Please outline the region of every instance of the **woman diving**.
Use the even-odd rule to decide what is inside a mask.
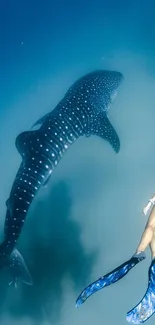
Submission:
[[[128,322],[136,324],[143,323],[153,315],[155,311],[155,205],[155,194],[149,201],[145,207],[144,206],[143,212],[145,215],[151,210],[143,233],[139,244],[134,255],[128,260],[122,264],[112,271],[101,277],[86,287],[81,293],[77,299],[76,304],[76,308],[87,300],[86,299],[94,293],[116,282],[125,276],[132,268],[146,257],[144,252],[148,246],[150,247],[151,257],[152,260],[149,268],[148,277],[148,287],[146,292],[144,296],[138,304],[131,310],[127,314],[126,318]]]

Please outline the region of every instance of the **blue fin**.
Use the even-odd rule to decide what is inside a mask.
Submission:
[[[153,260],[150,266],[149,271],[149,277],[148,286],[147,290],[145,294],[139,303],[132,309],[127,313],[126,319],[129,323],[138,324],[143,323],[149,319],[155,312],[155,260]]]
[[[111,272],[108,273],[89,285],[83,290],[79,296],[76,301],[76,307],[78,307],[83,303],[87,300],[86,299],[96,292],[104,288],[105,287],[110,285],[116,282],[122,278],[137,264],[145,258],[145,254],[142,252],[143,253],[133,255],[131,258],[124,263],[122,264]]]
[[[17,282],[21,282],[26,284],[28,285],[32,285],[33,283],[32,278],[27,267],[25,262],[22,256],[17,249],[14,249],[7,259],[7,263],[6,264],[9,268],[10,273],[11,271],[11,276],[13,277],[13,281],[11,281],[9,285],[13,284],[13,285],[17,286]]]

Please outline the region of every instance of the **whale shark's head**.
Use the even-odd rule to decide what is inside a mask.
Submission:
[[[122,73],[115,71],[100,70],[94,72],[87,76],[89,80],[90,94],[91,100],[93,105],[97,111],[103,111],[107,112],[111,104],[114,100],[117,94],[119,88],[123,80],[123,76]]]
[[[123,80],[123,76],[122,73],[114,71],[104,71],[103,74],[103,76],[101,76],[101,83],[105,82],[104,83],[104,87],[106,88],[108,94],[110,99],[112,103],[113,102],[117,94],[119,88]]]
[[[91,106],[91,107],[96,113],[99,112],[104,111],[106,114],[111,104],[114,100],[117,94],[119,88],[123,80],[123,76],[122,73],[115,71],[101,70],[97,70],[84,76],[77,81],[71,86],[66,94],[68,98],[73,97],[78,98],[78,103],[83,107],[87,105]]]

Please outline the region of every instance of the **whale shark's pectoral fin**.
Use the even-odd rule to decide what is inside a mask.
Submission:
[[[48,113],[47,114],[40,118],[32,125],[31,130],[33,129],[37,130],[35,129],[39,129],[39,125],[40,127],[45,121],[51,113],[52,112]],[[35,127],[38,126],[37,128]]]
[[[118,153],[120,149],[120,141],[118,136],[114,128],[110,122],[108,118],[105,114],[101,114],[97,117],[95,125],[95,134],[100,137],[108,141],[111,145],[116,153]]]

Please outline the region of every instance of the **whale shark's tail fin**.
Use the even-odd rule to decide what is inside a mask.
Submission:
[[[33,281],[28,269],[24,260],[22,256],[18,250],[16,249],[14,249],[10,255],[8,259],[8,264],[10,272],[11,270],[11,274],[13,278],[13,279],[10,284],[11,286],[11,284],[15,285],[15,287],[17,286],[17,282],[19,281],[28,285],[32,285],[33,283]]]
[[[4,245],[5,247],[4,241],[0,246],[0,259],[1,269],[4,265],[4,267],[8,267],[12,277],[12,281],[8,284],[11,285],[15,285],[13,286],[17,287],[17,283],[20,282],[24,283],[28,285],[32,285],[33,283],[33,281],[25,262],[22,256],[16,248],[14,249],[13,250],[9,255],[7,254],[4,255]]]

